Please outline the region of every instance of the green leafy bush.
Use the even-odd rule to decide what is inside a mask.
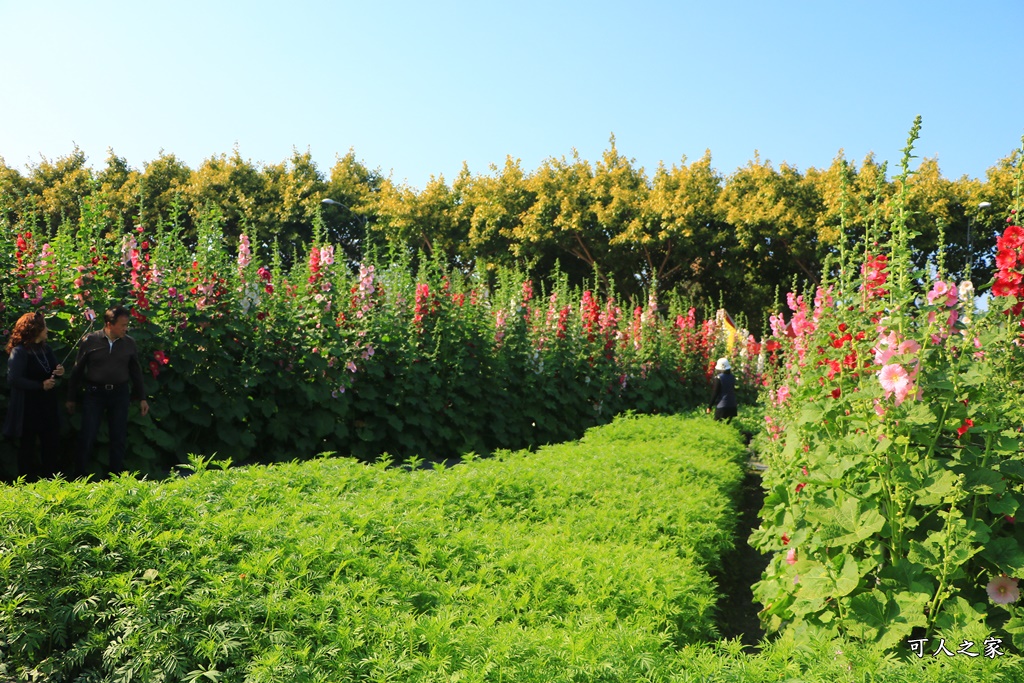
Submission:
[[[219,215],[211,212],[200,221],[196,248],[186,248],[175,225],[141,226],[130,236],[108,232],[99,206],[88,205],[77,225],[65,224],[50,242],[0,223],[0,261],[0,345],[21,313],[42,308],[47,312],[57,358],[67,355],[90,325],[85,316],[91,306],[100,317],[107,306],[129,303],[152,411],[145,419],[133,411],[130,420],[128,469],[161,477],[193,453],[222,454],[241,464],[269,463],[332,449],[368,460],[385,451],[400,459],[429,453],[436,458],[538,446],[578,438],[589,427],[606,423],[619,412],[670,413],[695,407],[708,397],[710,365],[727,352],[726,329],[710,308],[702,311],[677,298],[659,301],[655,290],[641,303],[569,288],[563,278],[550,292],[535,292],[533,282],[521,273],[475,271],[467,275],[426,260],[415,270],[407,254],[383,255],[352,270],[319,233],[305,258],[286,271],[278,257],[261,262],[245,235],[228,245]],[[745,391],[757,380],[756,347],[746,333],[732,355]],[[64,448],[72,451],[81,416],[75,413],[64,432]],[[5,411],[10,390],[0,369],[0,415]],[[15,461],[12,445],[0,442],[0,465]]]

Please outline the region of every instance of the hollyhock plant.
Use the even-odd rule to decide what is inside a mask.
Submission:
[[[997,270],[991,292],[993,296],[1004,298],[1016,298],[1017,302],[1003,313],[1019,317],[1024,309],[1024,228],[1018,225],[1012,224],[1007,227],[997,241],[997,250],[996,262]]]
[[[587,335],[587,341],[593,341],[595,337],[594,327],[599,324],[600,312],[600,308],[589,289],[584,291],[580,306],[581,308],[581,316],[583,323],[583,328]]]
[[[1024,543],[1009,520],[1024,507],[1024,377],[1024,343],[1019,343],[1021,300],[1011,302],[1007,320],[994,304],[991,315],[974,310],[974,293],[968,282],[958,286],[943,273],[943,260],[919,268],[906,223],[910,144],[888,208],[893,223],[874,227],[859,240],[870,245],[868,254],[847,251],[822,276],[818,295],[811,310],[807,291],[786,294],[787,310],[771,315],[772,343],[782,346],[782,356],[762,395],[767,429],[757,440],[766,491],[761,527],[750,537],[753,545],[773,557],[755,591],[767,632],[788,628],[864,641],[892,649],[918,629],[938,633],[956,623],[1007,629],[1019,646],[1024,646],[1024,627],[1007,615],[992,616],[979,607],[989,600],[1007,605],[1019,598],[1015,576],[1024,570]],[[992,296],[1018,297],[1024,277],[1024,230],[1012,226],[999,238]],[[793,545],[800,545],[800,579],[795,576]],[[997,576],[986,588],[976,577]],[[877,614],[898,614],[900,619],[875,619]]]
[[[867,298],[880,298],[889,293],[884,287],[888,280],[888,258],[886,254],[869,255],[862,266],[863,281],[860,289]]]
[[[240,274],[251,263],[252,259],[251,243],[249,237],[243,233],[239,238],[239,245],[237,258],[237,262]]]

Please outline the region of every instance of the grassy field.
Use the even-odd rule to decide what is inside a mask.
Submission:
[[[738,431],[701,417],[623,417],[576,442],[468,461],[448,469],[397,468],[333,458],[269,467],[226,469],[200,465],[186,478],[153,483],[126,477],[102,483],[50,482],[0,489],[0,680],[93,681],[907,681],[1018,680],[1017,657],[912,661],[838,643],[772,643],[757,654],[742,653],[738,641],[718,641],[717,589],[710,576],[730,573],[722,558],[735,543],[736,504],[747,452]]]

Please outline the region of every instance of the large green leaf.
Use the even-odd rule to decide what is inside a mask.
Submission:
[[[897,604],[888,600],[885,594],[878,590],[874,590],[868,593],[861,593],[850,598],[848,615],[843,623],[849,634],[856,638],[873,641],[891,624],[899,614],[899,608]]]
[[[1001,473],[988,469],[984,469],[972,468],[965,473],[964,486],[964,490],[977,494],[985,494],[1002,493],[1006,488],[1005,480]]]
[[[850,608],[846,618],[843,622],[848,634],[853,637],[877,643],[881,648],[891,648],[910,635],[914,627],[926,625],[923,613],[928,597],[920,594],[898,594],[891,600],[881,591],[875,590],[870,593],[864,593],[853,597],[849,603]]]
[[[991,540],[982,548],[980,555],[999,569],[1007,574],[1012,576],[1019,572],[1024,571],[1024,549],[1016,538],[1010,537],[1000,537]]]
[[[934,582],[925,575],[925,569],[923,565],[911,561],[905,558],[900,558],[894,564],[884,567],[879,573],[879,577],[885,581],[892,581],[899,592],[920,593],[931,594],[934,590]]]
[[[928,474],[920,483],[921,490],[918,497],[918,503],[925,506],[937,505],[953,494],[959,481],[959,477],[953,472],[947,469],[942,469]]]
[[[838,535],[834,540],[834,545],[848,545],[858,543],[881,531],[885,523],[885,519],[878,511],[875,503],[862,501],[852,496],[846,496],[840,506],[833,514],[834,522],[847,533]]]
[[[1010,492],[1006,492],[1001,496],[989,498],[989,510],[996,515],[1014,515],[1021,504],[1015,495]]]

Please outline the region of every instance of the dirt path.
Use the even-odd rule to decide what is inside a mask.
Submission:
[[[740,638],[743,644],[750,647],[758,645],[764,635],[758,616],[761,605],[754,602],[751,586],[759,581],[769,559],[748,545],[747,540],[751,532],[759,526],[759,514],[763,503],[764,493],[761,487],[761,474],[751,467],[743,481],[738,511],[740,515],[736,532],[737,546],[723,558],[723,572],[715,577],[723,596],[719,604],[719,627],[723,638]]]

